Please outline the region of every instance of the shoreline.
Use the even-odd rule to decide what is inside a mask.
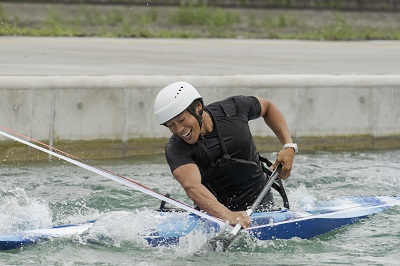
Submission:
[[[168,140],[167,138],[148,139],[144,138],[140,139],[133,139],[126,142],[119,140],[104,140],[82,141],[57,140],[53,147],[83,160],[105,160],[131,158],[131,157],[162,156],[164,153],[164,146]],[[299,144],[299,153],[328,152],[338,152],[378,150],[385,150],[398,149],[398,143],[400,143],[400,136],[395,136],[375,137],[364,135],[366,136],[343,136],[321,137],[310,137],[294,138],[293,141]],[[17,143],[11,140],[0,141],[0,157],[3,158],[2,163],[12,163],[34,161],[44,161],[50,158],[48,154],[25,145]],[[278,140],[273,137],[254,137],[254,140],[260,153],[271,153],[278,152],[282,147]]]

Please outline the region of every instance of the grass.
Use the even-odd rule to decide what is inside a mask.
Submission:
[[[388,22],[386,26],[377,26],[366,18],[362,25],[348,13],[314,11],[312,16],[298,16],[303,12],[298,10],[298,14],[288,10],[257,10],[227,9],[205,6],[183,6],[171,8],[149,7],[144,8],[120,6],[103,6],[47,4],[42,4],[35,19],[30,16],[30,8],[36,7],[40,4],[32,4],[24,12],[19,4],[0,4],[0,36],[83,36],[116,37],[169,38],[257,38],[323,40],[368,40],[377,39],[400,40],[400,22]],[[309,22],[322,14],[328,18],[315,22]],[[386,17],[387,13],[381,15]]]

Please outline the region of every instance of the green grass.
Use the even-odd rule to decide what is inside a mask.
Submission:
[[[341,14],[337,13],[335,21],[331,24],[327,26],[315,29],[314,31],[299,33],[291,35],[279,36],[278,38],[298,39],[313,40],[319,40],[344,41],[367,40],[400,40],[400,30],[396,29],[388,29],[384,30],[367,27],[357,28],[351,25],[345,20]]]
[[[157,8],[152,7],[140,12],[114,8],[101,9],[94,6],[78,5],[77,12],[66,13],[59,5],[46,5],[47,10],[44,14],[41,21],[34,23],[27,23],[16,14],[8,14],[0,2],[0,36],[87,36],[110,37],[171,38],[258,38],[281,39],[326,40],[371,40],[375,39],[400,40],[400,27],[392,27],[380,29],[369,26],[365,27],[356,26],[347,21],[341,13],[336,13],[335,19],[329,24],[319,25],[311,27],[306,25],[307,23],[282,11],[277,14],[271,12],[260,17],[251,12],[247,12],[247,17],[238,9],[234,10],[205,6],[181,6],[167,11],[166,15],[162,16]]]
[[[336,19],[334,23],[329,26],[319,29],[316,34],[317,38],[324,40],[349,40],[356,39],[353,37],[357,36],[352,26],[348,24],[340,14],[336,14]]]
[[[226,11],[220,8],[215,8],[204,6],[197,7],[193,6],[183,6],[178,8],[177,12],[170,13],[169,20],[172,24],[185,25],[197,25],[215,27],[229,27],[236,23],[240,23],[240,15],[236,12]]]

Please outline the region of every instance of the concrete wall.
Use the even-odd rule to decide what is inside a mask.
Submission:
[[[4,76],[0,77],[0,125],[36,139],[45,140],[59,139],[74,140],[86,140],[105,139],[125,141],[138,138],[162,138],[171,135],[167,129],[158,125],[152,112],[154,98],[160,89],[170,83],[181,80],[185,80],[193,84],[204,97],[206,103],[236,94],[263,96],[272,100],[284,114],[293,135],[297,140],[303,137],[346,136],[365,135],[377,137],[400,135],[400,75],[346,76],[324,75],[247,75],[245,76],[65,76],[38,77]],[[253,135],[263,137],[274,135],[260,119],[251,123]]]

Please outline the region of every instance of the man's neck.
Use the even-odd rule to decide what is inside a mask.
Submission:
[[[203,121],[202,127],[200,132],[203,136],[204,135],[213,131],[213,122],[211,118],[211,117],[208,112],[204,112],[202,117]]]

